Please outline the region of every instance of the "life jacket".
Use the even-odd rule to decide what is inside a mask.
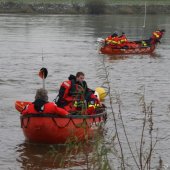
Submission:
[[[77,99],[81,100],[84,98],[82,97],[84,94],[85,93],[83,87],[75,82],[70,80],[67,81],[64,81],[61,86],[61,88],[64,88],[65,90],[64,94],[62,98],[69,102],[76,99],[79,100]]]
[[[108,44],[110,44],[112,40],[112,36],[111,35],[109,36],[105,39],[105,43]]]
[[[64,107],[67,110],[72,112],[81,111],[85,109],[86,105],[86,82],[83,86],[83,84],[81,85],[77,82],[76,82],[73,80],[71,80],[71,87],[69,93],[70,96],[71,94],[72,98],[72,102],[68,103],[68,105]]]
[[[70,96],[71,82],[70,80],[66,81],[65,81],[61,84],[59,93],[59,97],[60,97],[65,100],[65,101],[70,102],[73,100],[73,96],[71,94]],[[60,93],[63,88],[63,92],[61,93],[63,93],[61,97],[60,94]]]
[[[49,102],[45,103],[43,106],[42,104],[41,111],[37,111],[35,108],[35,104],[33,103],[30,104],[26,106],[26,108],[22,111],[22,115],[29,114],[36,114],[41,113],[54,114],[58,114],[62,116],[70,114],[65,110],[63,109],[58,107],[55,103],[51,102]]]
[[[121,35],[120,37],[119,35],[120,42],[119,46],[122,48],[126,47],[127,49],[128,47],[128,41],[125,35]]]
[[[143,47],[147,47],[149,45],[145,42],[147,41],[142,40],[144,41],[141,41],[142,48]]]
[[[116,45],[120,44],[120,38],[117,36],[111,37],[113,36],[110,36],[105,39],[106,43],[107,44]]]
[[[75,104],[73,103],[77,100],[83,100],[84,102],[85,98],[86,84],[86,83],[81,84],[78,82],[76,82],[76,77],[74,75],[70,75],[69,78],[69,80],[63,82],[60,87],[59,93],[58,97],[59,95],[58,101],[56,102],[58,106],[66,109],[68,111],[73,109],[69,107]]]
[[[158,39],[160,36],[160,31],[156,31],[152,33],[152,37]]]
[[[90,101],[95,99],[94,92],[94,91],[88,88],[86,83],[84,80],[82,83],[76,82],[76,80],[75,76],[71,75],[69,76],[69,80],[62,83],[59,92],[59,98],[57,102],[57,104],[58,106],[63,108],[69,112],[76,112],[77,110],[80,111],[88,107],[88,104]]]
[[[116,37],[113,37],[111,43],[111,44],[115,45],[119,45],[121,42],[120,43],[120,39],[117,35]]]
[[[150,39],[150,44],[156,44],[158,42],[160,42],[158,41],[162,38],[163,32],[159,31],[154,31],[152,34],[151,38]]]
[[[121,45],[123,43],[125,43],[127,42],[127,38],[124,34],[119,37]]]
[[[165,32],[157,31],[156,32],[158,36],[159,41],[162,37],[164,33]]]
[[[69,95],[75,96],[74,97],[74,99],[77,100],[85,100],[85,94],[87,90],[87,85],[85,81],[81,82],[83,83],[81,85],[78,81],[77,83],[74,79],[72,80],[71,81],[71,86]]]

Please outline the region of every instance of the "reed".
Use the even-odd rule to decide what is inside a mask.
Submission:
[[[128,132],[128,128],[124,120],[122,108],[122,103],[120,94],[112,89],[110,85],[109,67],[105,63],[102,57],[102,62],[99,67],[98,71],[100,80],[104,80],[102,86],[107,89],[108,99],[110,105],[108,115],[108,123],[109,125],[113,119],[113,126],[108,128],[111,132],[112,135],[109,140],[108,133],[109,133],[107,127],[109,126],[106,124],[105,128],[100,131],[96,135],[94,139],[90,140],[87,139],[85,142],[78,143],[68,142],[65,148],[65,154],[59,154],[53,146],[50,151],[55,163],[55,161],[60,159],[60,168],[67,168],[71,169],[71,167],[76,166],[80,169],[87,170],[93,170],[97,169],[104,170],[109,170],[118,169],[125,170],[129,169],[142,170],[149,170],[153,169],[156,165],[156,155],[154,155],[155,147],[158,141],[158,130],[154,128],[154,122],[153,101],[147,103],[145,96],[145,90],[146,89],[142,88],[142,92],[139,93],[139,106],[142,117],[141,122],[141,129],[136,136],[139,136],[138,142],[135,142],[135,148],[133,143],[131,143],[130,137]],[[157,166],[156,170],[163,170],[165,167],[161,158],[158,158]],[[115,103],[117,105],[117,109],[115,112]]]
[[[139,136],[138,143],[135,143],[136,147],[137,148],[132,147],[132,144],[129,139],[132,137],[128,135],[128,128],[124,122],[124,120],[122,112],[122,103],[120,95],[117,91],[114,91],[114,95],[113,93],[113,89],[111,89],[109,73],[109,67],[105,64],[104,59],[103,57],[102,59],[102,63],[99,67],[100,67],[98,71],[101,75],[100,80],[102,77],[104,82],[102,87],[107,88],[108,94],[108,98],[110,105],[110,114],[112,115],[114,124],[115,134],[113,138],[111,139],[109,148],[112,148],[112,152],[113,156],[117,158],[117,164],[111,163],[113,167],[113,165],[117,165],[118,166],[114,168],[118,168],[118,167],[122,170],[128,169],[130,167],[141,170],[149,170],[153,168],[153,163],[155,164],[157,158],[155,157],[154,153],[155,147],[158,141],[159,141],[158,136],[158,129],[155,130],[154,126],[153,115],[154,115],[153,110],[153,101],[149,102],[151,103],[146,103],[145,94],[145,90],[143,87],[142,92],[138,93],[139,97],[139,105],[141,109],[141,113],[143,117],[141,121],[141,134],[136,134],[136,136]],[[113,108],[113,104],[117,104],[117,112],[114,110],[115,106]],[[162,161],[160,157],[159,166],[160,168],[162,165]],[[130,153],[130,159],[128,153]],[[101,65],[104,66],[101,68]],[[110,163],[109,160],[108,163]]]

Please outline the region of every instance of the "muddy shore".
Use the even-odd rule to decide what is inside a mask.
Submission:
[[[46,4],[41,3],[37,4],[29,4],[17,3],[9,2],[7,3],[0,3],[0,13],[17,13],[36,14],[143,14],[145,9],[144,10],[145,7],[141,5],[116,5],[116,4],[93,7],[90,7],[86,5],[80,4],[50,4],[44,3]],[[170,14],[170,5],[148,5],[147,8],[147,13],[150,14]]]

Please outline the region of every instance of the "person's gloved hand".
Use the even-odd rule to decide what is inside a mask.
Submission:
[[[82,107],[84,105],[84,101],[78,100],[74,102],[74,107]]]

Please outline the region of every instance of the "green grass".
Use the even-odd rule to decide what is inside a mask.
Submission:
[[[77,4],[81,3],[85,3],[89,1],[87,0],[0,0],[1,4],[3,1],[3,3],[7,2],[22,3],[30,4],[31,3],[37,4],[38,3],[58,3],[56,4],[63,3],[71,4],[75,3]],[[148,4],[152,4],[153,6],[153,4],[157,5],[162,4],[163,6],[163,4],[167,5],[165,4],[170,4],[170,0],[142,0],[144,1],[140,0],[102,0],[105,2],[109,4],[130,4],[134,5],[141,4],[139,5],[145,4],[145,2]]]
[[[139,5],[145,4],[145,1],[147,5],[148,4],[154,5],[155,4],[156,5],[163,4],[167,5],[165,4],[170,4],[170,0],[107,0],[111,3],[124,4],[132,4],[137,5],[141,4]]]
[[[0,0],[1,4],[3,1],[3,3],[7,2],[22,3],[28,4],[32,3],[36,4],[41,3],[57,3],[58,4],[65,3],[69,4],[68,3],[70,4],[75,3],[81,3],[85,1],[83,0]]]

